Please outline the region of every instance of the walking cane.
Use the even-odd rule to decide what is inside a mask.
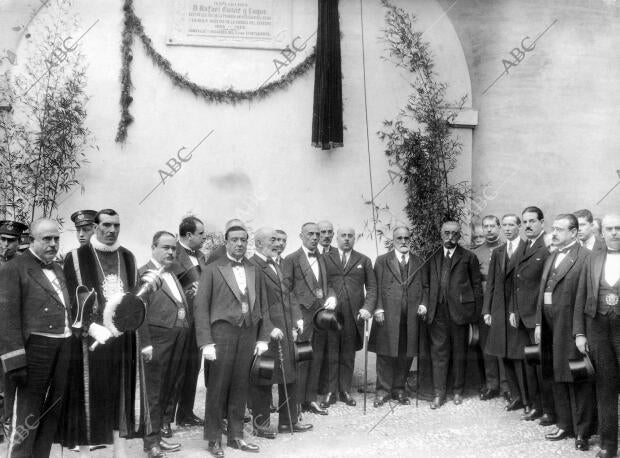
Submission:
[[[368,337],[369,333],[368,328],[368,320],[364,320],[364,389],[363,408],[363,412],[366,416],[367,396],[367,379],[368,357]]]
[[[284,359],[283,352],[281,344],[281,341],[278,341],[278,350],[279,354],[280,366],[285,395],[285,400],[288,414],[290,430],[291,434],[293,434],[293,425],[292,421],[289,401],[287,385],[284,364]],[[281,405],[281,402],[278,403]]]
[[[420,348],[420,343],[421,325],[419,321],[417,319],[418,323],[417,344],[417,349],[418,353],[417,358],[417,363],[416,386],[415,384],[416,392],[416,396],[415,400],[416,404],[416,408],[418,408],[419,392],[419,382],[421,373]]]

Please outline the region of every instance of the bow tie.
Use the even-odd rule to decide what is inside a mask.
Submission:
[[[615,250],[607,249],[607,254],[620,254],[620,250]]]
[[[243,262],[233,261],[231,261],[231,265],[233,268],[236,267],[243,267]]]
[[[42,260],[40,264],[42,269],[51,270],[53,270],[53,261],[48,263],[44,263]]]
[[[315,252],[308,252],[307,256],[310,257],[317,257],[317,253]]]
[[[192,250],[187,248],[184,248],[187,254],[191,256],[197,257],[197,252],[196,250]]]

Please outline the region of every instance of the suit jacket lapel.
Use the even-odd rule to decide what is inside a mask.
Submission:
[[[34,265],[28,269],[28,272],[35,282],[39,284],[53,299],[61,305],[64,306],[60,298],[57,294],[51,283],[47,277],[43,272],[41,267],[37,265]],[[63,297],[66,301],[65,303],[67,307],[69,306],[68,297]],[[61,282],[61,277],[57,277],[59,282]],[[61,291],[64,285],[60,284]]]
[[[387,264],[389,269],[395,277],[397,279],[401,282],[404,280],[401,277],[400,270],[400,266],[396,256],[396,253],[393,249],[388,256],[388,260]]]
[[[455,249],[452,257],[450,270],[453,270],[455,266],[459,262],[462,257],[462,251],[463,249],[459,246],[458,245]]]
[[[556,272],[556,284],[562,280],[570,270],[573,266],[578,255],[579,251],[581,248],[578,243],[576,248],[571,248],[565,256],[560,263]]]
[[[281,287],[280,280],[276,272],[272,269],[270,265],[258,256],[254,255],[252,259],[254,261],[255,265],[261,268],[267,278],[279,287]]]
[[[318,288],[318,283],[316,277],[315,277],[307,257],[304,250],[300,249],[299,261],[300,267],[302,270],[303,275],[307,283],[308,287],[314,291]],[[318,263],[318,256],[317,258],[316,258]]]
[[[519,262],[523,253],[523,246],[524,242],[520,239],[517,246],[512,255],[508,263],[506,270],[505,275],[509,275],[515,267]],[[504,248],[504,253],[507,257],[507,244]]]
[[[317,260],[319,264],[320,275],[321,279],[321,287],[324,294],[324,297],[326,297],[328,288],[327,285],[327,278],[325,262],[324,258],[318,257]]]
[[[249,302],[250,310],[253,310],[254,303],[256,298],[255,291],[256,293],[256,271],[255,266],[249,263],[244,262],[245,273],[246,277],[246,285],[247,283]]]
[[[592,289],[594,298],[598,298],[598,295],[600,283],[603,273],[603,269],[606,257],[606,251],[600,251],[593,254],[592,268],[591,273]]]
[[[356,266],[361,257],[361,255],[352,249],[349,254],[349,258],[345,267],[343,273],[346,274],[354,267]]]
[[[230,262],[222,265],[218,265],[218,269],[219,269],[224,279],[235,296],[240,303],[241,301],[241,292],[237,283]]]

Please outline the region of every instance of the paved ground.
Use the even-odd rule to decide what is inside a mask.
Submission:
[[[372,407],[372,395],[369,396],[367,415],[363,415],[361,394],[355,393],[358,406],[349,408],[341,402],[330,408],[328,416],[305,415],[304,421],[314,423],[314,431],[301,434],[279,436],[276,440],[259,439],[250,439],[261,447],[261,457],[355,457],[378,456],[409,457],[546,457],[551,456],[592,458],[600,448],[594,444],[589,452],[577,452],[574,448],[574,438],[553,443],[544,440],[544,434],[551,431],[554,427],[541,427],[535,422],[524,422],[519,419],[521,412],[504,412],[503,400],[479,401],[473,391],[460,406],[456,406],[450,401],[437,411],[430,410],[428,401],[420,401],[417,409],[414,401],[411,406],[393,406],[393,410],[387,405],[376,409]],[[180,452],[168,455],[173,458],[190,458],[207,457],[206,444],[202,439],[202,428],[175,429],[174,440],[184,444]],[[141,440],[133,440],[128,443],[128,457],[144,457]],[[254,456],[231,449],[225,449],[226,456],[236,458]],[[55,447],[52,456],[56,458],[78,455]],[[359,352],[354,383],[361,383],[360,369],[364,367]],[[94,458],[112,457],[110,448],[92,453]],[[205,392],[203,387],[198,394],[197,406],[204,405]],[[374,367],[374,359],[371,354],[369,369]],[[197,408],[197,413],[202,414],[205,408]],[[369,373],[369,380],[374,380],[374,373]],[[277,421],[274,414],[272,424]]]

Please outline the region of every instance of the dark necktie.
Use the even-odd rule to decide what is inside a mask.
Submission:
[[[344,269],[346,267],[347,261],[346,253],[344,252],[343,252],[341,260],[342,269]]]
[[[282,273],[277,263],[271,258],[267,258],[267,263],[273,266],[279,279],[281,280],[282,278]]]
[[[408,272],[407,273],[407,268],[406,255],[404,254],[403,253],[400,262],[400,267],[401,279],[404,281],[406,279]]]

